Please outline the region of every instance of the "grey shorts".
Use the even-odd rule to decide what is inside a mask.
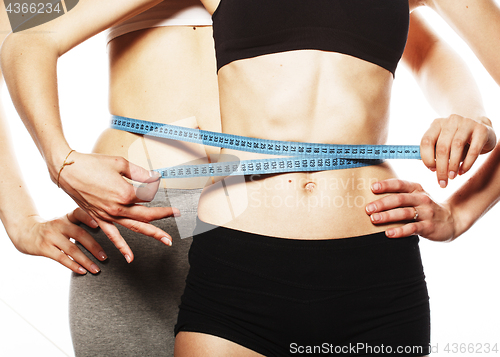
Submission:
[[[134,261],[128,265],[123,257],[101,230],[84,227],[104,249],[109,258],[104,262],[100,262],[82,248],[87,255],[100,267],[101,271],[98,275],[87,274],[83,276],[73,273],[71,279],[69,312],[71,333],[76,356],[172,356],[174,343],[174,326],[177,320],[178,308],[189,268],[187,257],[192,238],[180,239],[179,232],[193,232],[196,223],[197,207],[201,189],[170,189],[159,191],[155,198],[148,206],[170,206],[170,200],[181,212],[182,216],[178,218],[166,218],[153,223],[171,235],[173,239],[173,246],[169,247],[153,239],[118,226],[119,231],[134,252]]]

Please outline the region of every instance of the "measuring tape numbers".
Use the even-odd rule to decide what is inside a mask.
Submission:
[[[111,121],[111,128],[139,134],[224,148],[255,153],[277,155],[286,157],[213,163],[196,165],[183,165],[153,170],[160,173],[163,178],[180,178],[214,176],[269,174],[289,172],[306,172],[355,168],[379,164],[386,159],[420,159],[420,146],[408,145],[342,145],[272,140],[255,138],[182,127],[169,124],[157,123],[113,115]]]

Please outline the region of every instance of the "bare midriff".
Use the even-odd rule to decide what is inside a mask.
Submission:
[[[343,54],[313,50],[301,50],[273,54],[235,61],[221,68],[218,73],[222,123],[222,130],[227,133],[267,139],[338,144],[384,144],[387,138],[390,98],[393,76],[389,71],[374,64]],[[276,237],[299,239],[323,239],[344,238],[384,231],[389,226],[374,226],[365,212],[365,205],[377,198],[371,192],[370,185],[376,181],[396,177],[388,163],[361,168],[307,173],[291,173],[263,176],[247,176],[244,181],[240,178],[229,178],[204,189],[198,209],[200,219],[209,223],[239,230]],[[236,156],[242,160],[263,157],[255,154],[223,149],[221,155]]]
[[[211,26],[172,26],[153,28],[136,31],[117,37],[109,42],[108,47],[110,62],[110,76],[109,99],[110,113],[138,119],[215,131],[220,131],[220,116],[215,62]],[[199,145],[151,138],[113,129],[106,129],[100,136],[94,148],[94,152],[108,155],[121,156],[132,162],[148,169],[153,169],[178,165],[195,161],[200,163],[208,161],[208,157],[219,152],[217,148],[204,148]],[[206,179],[171,180],[161,183],[171,188],[202,188],[208,183]]]
[[[137,31],[115,38],[108,45],[110,60],[110,112],[116,115],[215,131],[221,131],[220,114],[223,132],[259,138],[339,144],[382,144],[386,141],[389,112],[389,101],[393,77],[391,73],[378,66],[347,55],[311,50],[286,52],[232,62],[219,70],[220,112],[211,27],[176,26],[155,28]],[[370,191],[370,183],[395,176],[388,163],[364,168],[308,173],[294,173],[255,177],[251,176],[229,178],[211,185],[208,179],[167,180],[162,184],[171,188],[194,188],[205,187],[199,205],[199,219],[213,224],[264,235],[300,239],[327,239],[352,237],[384,230],[388,226],[373,226],[365,212],[365,205],[376,197]],[[195,161],[199,163],[217,160],[218,148],[203,148],[198,145],[150,138],[108,128],[97,141],[93,152],[123,157],[140,166],[151,169],[178,165]],[[259,158],[255,154],[223,150],[221,160]]]

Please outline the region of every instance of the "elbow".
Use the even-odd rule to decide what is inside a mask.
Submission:
[[[26,41],[22,37],[14,33],[10,33],[4,40],[0,49],[0,65],[3,73],[7,74],[12,71],[13,64],[17,61],[15,60],[24,54],[22,53],[26,54],[27,44],[23,43]]]
[[[11,74],[15,72],[17,67],[26,69],[39,62],[44,58],[49,58],[56,63],[59,56],[57,47],[53,40],[48,36],[44,34],[10,33],[5,39],[0,49],[0,63],[1,69],[6,79]]]
[[[0,65],[3,73],[4,72],[5,73],[9,71],[8,66],[9,68],[9,60],[12,56],[12,54],[14,50],[13,48],[15,43],[12,38],[13,33],[10,33],[5,39],[2,44],[0,48]]]

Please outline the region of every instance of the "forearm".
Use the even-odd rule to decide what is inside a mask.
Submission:
[[[456,237],[462,234],[467,230],[492,207],[500,200],[500,141],[485,162],[469,180],[446,201],[452,210],[455,225]]]
[[[5,74],[5,78],[12,99],[20,116],[47,163],[53,181],[57,174],[57,168],[62,162],[69,151],[69,146],[64,137],[60,119],[57,88],[57,61],[58,57],[57,48],[46,34],[10,34],[2,45],[1,60],[2,69]]]
[[[24,228],[27,218],[37,215],[37,211],[30,196],[27,191],[14,155],[3,114],[0,108],[0,172],[2,173],[0,179],[0,219],[4,225],[7,232],[13,243],[17,246],[16,239],[20,236],[19,232]]]
[[[73,223],[82,222],[92,227],[97,227],[96,223],[91,221],[91,218],[80,210],[76,210],[61,218],[45,222],[39,216],[31,198],[26,189],[12,148],[5,119],[0,104],[0,170],[2,174],[0,178],[0,219],[3,223],[9,237],[16,248],[22,253],[48,257],[55,260],[79,274],[84,274],[88,271],[95,273],[99,272],[99,268],[78,249],[68,238],[72,238],[83,244],[98,260],[106,260],[106,255],[101,246],[84,230]],[[67,256],[68,252],[72,257]]]
[[[12,147],[8,128],[2,104],[0,101],[0,204],[0,218],[10,238],[16,247],[19,245],[19,238],[23,229],[27,224],[28,218],[38,214],[32,200],[25,187]],[[0,5],[0,29],[3,34],[0,34],[0,43],[4,41],[6,35],[10,30],[6,11],[2,3]],[[5,89],[1,70],[0,72],[0,96]]]
[[[57,88],[57,61],[60,56],[87,39],[121,21],[145,10],[160,2],[162,0],[81,0],[74,9],[63,16],[28,30],[10,34],[4,42],[1,53],[0,61],[11,96],[19,114],[47,163],[52,179],[56,181],[59,168],[70,149],[64,137],[59,112]]]
[[[153,198],[159,183],[158,177],[150,172],[119,157],[100,155],[73,153],[70,159],[74,165],[68,166],[62,171],[62,165],[70,152],[70,148],[63,135],[58,105],[57,84],[57,60],[62,55],[87,39],[113,25],[158,4],[162,0],[81,0],[71,11],[53,20],[28,30],[9,35],[3,45],[0,60],[12,98],[17,109],[47,163],[51,177],[88,214],[87,218],[93,218],[129,262],[133,260],[133,254],[113,222],[120,224],[137,232],[143,233],[167,244],[171,244],[171,238],[167,233],[147,222],[178,214],[178,210],[168,207],[145,207],[136,203]],[[124,177],[148,184],[146,190],[141,191],[142,197],[138,197],[134,186],[125,181]],[[74,237],[74,227],[70,226],[70,230],[65,228],[64,237]],[[56,240],[63,242],[60,235]]]

